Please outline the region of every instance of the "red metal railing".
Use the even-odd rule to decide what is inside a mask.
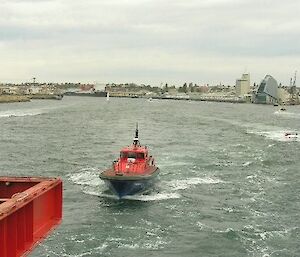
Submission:
[[[54,228],[61,222],[62,216],[62,181],[58,178],[34,178],[0,177],[0,257],[14,257],[25,256],[41,240]]]

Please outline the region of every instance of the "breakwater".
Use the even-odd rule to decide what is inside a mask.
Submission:
[[[63,96],[62,94],[33,94],[29,96],[32,99],[47,99],[52,100],[50,99],[56,100],[60,100],[64,97]]]
[[[234,97],[216,96],[156,96],[151,98],[156,99],[164,99],[179,100],[183,100],[202,101],[219,102],[238,103],[246,103],[246,100],[242,99],[243,98]]]
[[[32,94],[30,95],[0,95],[0,103],[4,103],[23,102],[28,102],[32,99],[37,99],[52,100],[50,99],[56,100],[60,100],[64,97],[63,96],[62,94]]]
[[[28,96],[12,95],[0,95],[0,103],[4,103],[21,102],[26,102],[30,101],[30,98]]]

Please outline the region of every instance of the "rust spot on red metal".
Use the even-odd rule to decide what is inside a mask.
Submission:
[[[0,177],[0,257],[14,257],[25,256],[41,240],[53,229],[61,222],[62,216],[62,180],[57,178],[23,177]]]

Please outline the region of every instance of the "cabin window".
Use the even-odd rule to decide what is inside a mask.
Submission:
[[[134,152],[128,152],[128,156],[126,157],[131,158],[136,158],[136,153]]]
[[[120,157],[123,158],[127,158],[128,157],[127,152],[121,152]]]
[[[144,159],[144,153],[137,153],[137,159]]]

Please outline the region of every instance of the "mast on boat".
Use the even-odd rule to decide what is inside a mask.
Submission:
[[[140,144],[138,136],[138,123],[136,123],[135,137],[134,137],[133,141],[133,145],[136,146],[140,146]]]

